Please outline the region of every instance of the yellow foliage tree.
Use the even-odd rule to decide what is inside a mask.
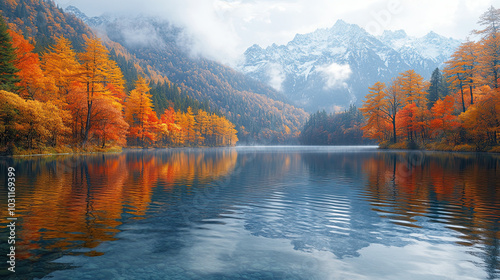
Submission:
[[[150,88],[147,82],[143,77],[140,77],[136,82],[135,87],[131,92],[125,103],[125,119],[129,125],[129,137],[134,143],[142,145],[150,144],[156,140],[155,134],[158,126],[158,120],[154,111],[150,93],[149,92]]]

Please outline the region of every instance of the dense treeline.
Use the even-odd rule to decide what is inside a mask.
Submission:
[[[430,82],[425,82],[422,77],[412,70],[402,73],[388,85],[378,82],[371,87],[361,110],[366,118],[366,124],[363,128],[364,136],[377,140],[383,147],[406,148],[420,148],[448,150],[500,151],[499,143],[500,121],[500,10],[492,7],[480,17],[479,23],[485,28],[472,33],[480,37],[478,41],[467,41],[458,48],[447,63],[444,71],[445,83],[440,76],[439,69],[433,73]]]
[[[152,103],[149,82],[140,75],[133,88],[128,94],[122,72],[115,61],[110,59],[109,52],[99,39],[85,36],[82,52],[75,52],[70,41],[61,36],[55,39],[55,43],[47,48],[41,56],[33,52],[34,46],[20,34],[8,29],[2,17],[0,17],[0,120],[0,144],[4,153],[14,153],[18,150],[34,151],[83,149],[88,150],[97,147],[123,146],[127,144],[136,146],[195,145],[208,145],[212,146],[233,145],[237,142],[235,126],[225,118],[203,110],[203,105],[179,97],[180,91],[171,102],[165,99],[167,108],[162,112],[156,112]],[[174,107],[176,102],[187,107],[184,112]],[[162,85],[155,84],[159,96],[162,92]],[[194,114],[191,108],[191,104],[198,108]]]
[[[364,124],[364,118],[360,111],[355,106],[351,106],[348,110],[338,113],[327,114],[325,111],[315,113],[310,116],[303,129],[299,138],[301,144],[308,145],[360,145],[373,144],[373,141],[363,137],[363,132],[361,129]]]

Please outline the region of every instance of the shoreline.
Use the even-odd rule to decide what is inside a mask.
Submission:
[[[477,153],[500,154],[500,147],[497,146],[489,150],[483,150],[479,151],[475,150],[463,149],[411,149],[404,147],[386,147],[378,145],[309,145],[244,145],[240,146],[231,146],[235,148],[264,148],[262,147],[271,148],[287,148],[285,147],[294,148],[319,147],[367,147],[369,146],[381,151],[393,151],[410,152],[414,151],[431,152],[456,153]],[[23,158],[32,157],[55,156],[76,156],[102,154],[117,154],[130,151],[141,151],[177,149],[190,149],[195,148],[200,149],[223,148],[229,148],[227,147],[176,147],[154,148],[131,148],[111,149],[108,151],[89,151],[73,152],[51,153],[22,154],[6,155],[0,155],[0,158]]]

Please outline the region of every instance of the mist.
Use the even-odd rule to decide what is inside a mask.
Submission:
[[[339,19],[358,25],[376,36],[384,30],[393,30],[404,29],[410,36],[423,36],[432,30],[439,34],[463,40],[468,35],[471,29],[478,28],[477,19],[495,0],[443,0],[438,2],[431,0],[416,1],[386,0],[355,0],[347,2],[343,1],[319,0],[189,0],[180,1],[170,0],[145,0],[141,1],[119,0],[55,0],[61,6],[74,5],[89,16],[98,16],[104,14],[113,14],[121,16],[151,16],[165,20],[183,29],[186,37],[190,43],[189,50],[193,55],[200,55],[233,66],[238,65],[243,53],[250,45],[257,44],[264,48],[274,43],[285,44],[296,35],[311,32],[319,28],[329,28]]]

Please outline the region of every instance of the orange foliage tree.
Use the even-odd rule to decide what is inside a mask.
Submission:
[[[12,39],[12,45],[15,50],[16,58],[13,65],[20,70],[17,74],[21,81],[17,85],[21,87],[20,94],[24,97],[33,100],[42,100],[47,101],[41,93],[47,88],[46,91],[51,91],[55,88],[51,88],[40,67],[40,62],[38,54],[32,52],[35,47],[27,41],[23,36],[9,29],[8,31]]]
[[[76,54],[73,49],[69,40],[63,37],[57,37],[54,45],[49,47],[47,51],[43,54],[41,59],[42,61],[41,65],[45,76],[53,80],[57,88],[55,98],[64,99],[69,92],[71,84],[76,81],[81,70],[80,68],[80,64],[77,59]]]
[[[386,116],[387,96],[388,96],[385,84],[380,82],[376,82],[372,87],[369,87],[370,94],[366,95],[366,99],[363,104],[360,110],[363,114],[367,120],[365,125],[362,129],[365,137],[367,137],[381,141],[385,140],[386,138],[385,132],[388,125]]]
[[[89,138],[89,134],[94,124],[93,119],[93,108],[94,100],[105,95],[116,97],[120,97],[124,95],[119,91],[124,89],[124,82],[123,77],[119,72],[117,65],[109,59],[108,50],[102,44],[98,38],[86,38],[85,49],[79,56],[81,63],[79,78],[80,82],[84,85],[84,91],[86,103],[86,118],[83,129],[82,141],[82,145],[85,146]]]
[[[149,92],[150,88],[147,82],[143,77],[140,77],[136,82],[135,87],[131,92],[125,103],[125,118],[130,127],[128,136],[131,142],[137,145],[145,145],[153,143],[156,139],[156,132],[158,125],[158,120],[154,111],[153,106]]]
[[[431,110],[433,118],[431,121],[431,134],[436,137],[437,136],[442,136],[446,139],[448,134],[455,130],[460,125],[457,120],[457,116],[453,115],[454,110],[453,105],[454,101],[452,96],[447,96],[443,99],[437,100]]]

